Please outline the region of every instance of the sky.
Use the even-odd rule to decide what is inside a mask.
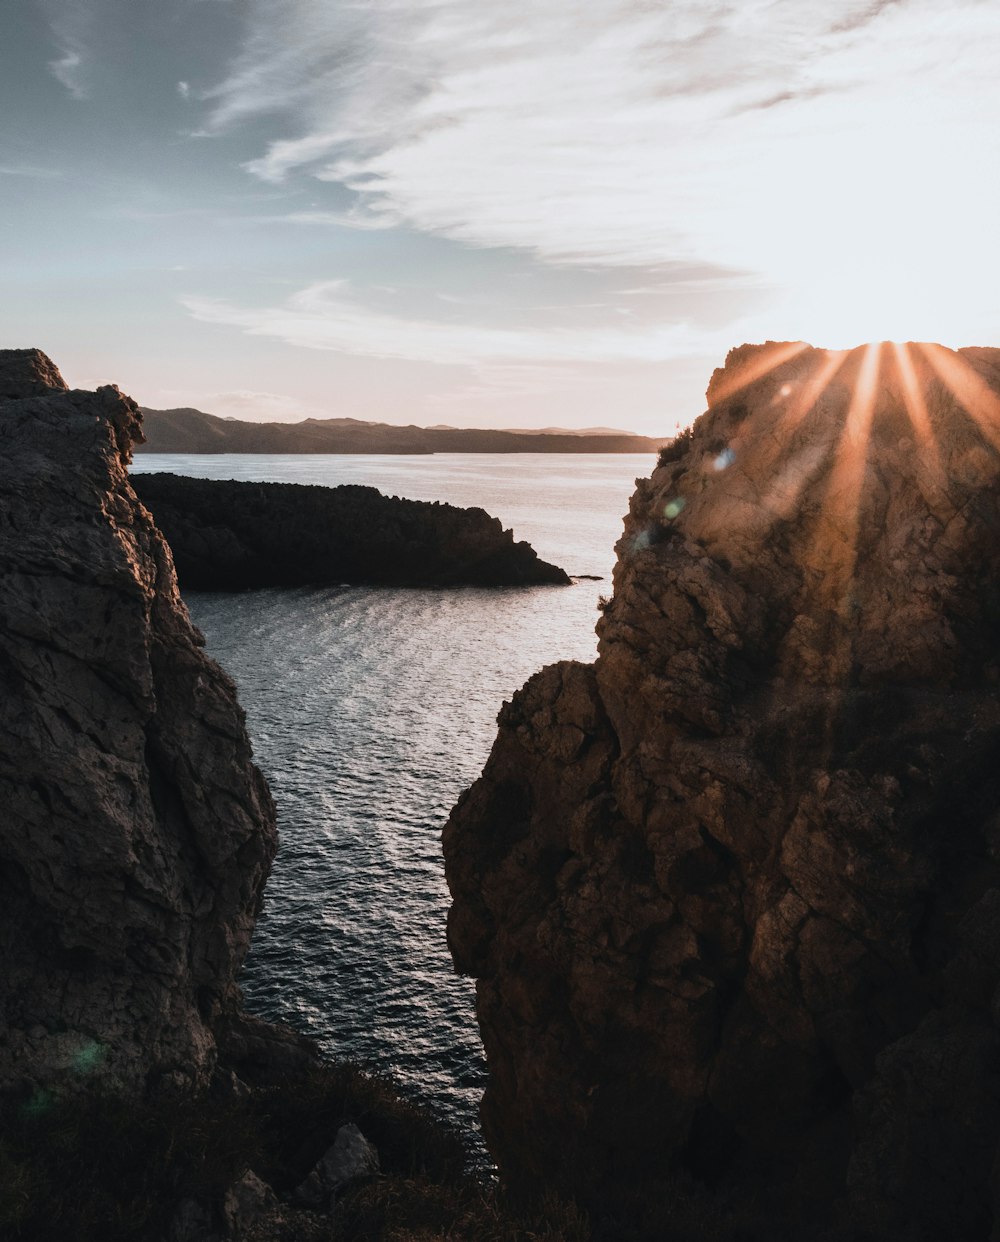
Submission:
[[[146,406],[186,406],[247,419],[344,417],[465,426],[613,426],[668,436],[702,412],[706,382],[732,345],[778,338],[841,348],[881,338],[1000,345],[1000,0],[338,0],[2,0],[0,33],[0,347],[42,347],[79,388],[113,381]]]

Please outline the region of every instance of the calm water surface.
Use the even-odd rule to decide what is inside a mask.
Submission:
[[[255,591],[237,595],[187,594],[188,606],[213,655],[237,682],[255,752],[278,803],[281,844],[243,979],[249,1009],[312,1034],[326,1052],[361,1061],[393,1074],[407,1090],[471,1133],[485,1077],[470,981],[454,976],[444,937],[448,898],[440,849],[440,831],[459,794],[478,776],[493,744],[498,707],[534,672],[557,659],[593,659],[597,596],[610,591],[613,551],[636,477],[650,473],[651,455],[218,456],[139,454],[133,472],[164,470],[201,477],[328,484],[368,483],[389,494],[484,507],[569,573],[603,576],[566,588],[415,590],[350,587]]]

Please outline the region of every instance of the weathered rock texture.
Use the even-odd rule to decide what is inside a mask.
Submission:
[[[774,344],[733,350],[708,387],[709,409],[635,493],[618,551],[614,596],[602,619],[597,663],[552,665],[534,677],[501,712],[499,735],[483,776],[459,802],[444,836],[453,903],[448,933],[457,968],[478,977],[478,1011],[491,1074],[482,1112],[489,1142],[507,1178],[519,1185],[553,1184],[600,1208],[652,1197],[679,1172],[770,1223],[765,1236],[942,1239],[997,1237],[1000,1209],[1000,351],[882,346],[841,354]]]
[[[294,484],[204,480],[168,474],[136,474],[131,481],[142,502],[148,505],[171,547],[181,585],[184,589],[231,590],[271,586],[363,584],[418,586],[569,584],[564,570],[540,560],[528,542],[515,542],[511,531],[481,509],[387,497],[372,487],[349,485],[334,488]]]
[[[232,1021],[239,995],[233,981],[246,951],[276,839],[272,801],[251,752],[233,685],[208,657],[179,597],[169,549],[129,485],[126,468],[141,426],[135,403],[111,386],[93,392],[69,391],[51,362],[38,351],[0,351],[0,952],[0,1087],[56,1084],[98,1072],[129,1089],[165,1081],[191,1085],[207,1080],[216,1060],[215,1027]]]

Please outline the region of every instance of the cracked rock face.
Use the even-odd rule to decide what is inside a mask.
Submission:
[[[0,1086],[61,1085],[96,1072],[129,1089],[166,1082],[191,1086],[205,1080],[215,1064],[214,1024],[236,1012],[235,975],[243,959],[276,843],[273,804],[255,765],[233,685],[206,653],[179,597],[170,552],[130,487],[126,468],[142,426],[135,403],[111,386],[92,392],[69,391],[52,362],[38,351],[0,351],[0,852]]]
[[[596,1206],[650,1193],[680,1172],[731,1202],[754,1200],[775,1225],[845,1222],[838,1236],[988,1237],[996,1210],[1000,1101],[1000,351],[882,346],[842,354],[772,343],[733,350],[708,387],[709,409],[635,493],[618,551],[614,596],[602,619],[597,664],[552,666],[537,674],[501,712],[496,745],[481,779],[460,800],[444,833],[453,903],[448,933],[457,968],[478,978],[478,1012],[491,1075],[482,1110],[488,1141],[507,1179],[522,1186],[551,1184]]]

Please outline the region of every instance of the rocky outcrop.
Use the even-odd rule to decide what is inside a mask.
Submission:
[[[484,586],[569,584],[564,570],[540,560],[528,542],[515,542],[511,531],[481,509],[387,497],[371,487],[348,485],[332,488],[310,485],[203,480],[168,474],[136,474],[131,481],[141,500],[149,507],[171,547],[181,585],[186,589],[231,590],[271,586],[368,584],[400,586]]]
[[[128,1090],[167,1083],[181,1089],[205,1083],[216,1065],[216,1030],[235,1021],[238,998],[235,976],[243,960],[276,842],[273,804],[257,771],[232,683],[206,655],[179,596],[169,549],[130,487],[126,469],[142,426],[135,403],[111,386],[92,392],[69,391],[53,364],[39,351],[2,351],[0,357],[0,743],[0,943],[0,1088],[61,1086],[96,1075]]]
[[[445,832],[446,868],[454,899],[448,933],[457,968],[478,977],[478,1012],[491,1075],[482,1110],[488,1140],[508,1180],[519,1187],[555,1186],[604,1213],[671,1201],[684,1183],[730,1214],[717,1237],[988,1239],[1000,1220],[1000,789],[1000,351],[884,346],[843,354],[775,344],[733,350],[708,387],[709,409],[635,492],[618,551],[614,596],[602,616],[597,664],[551,666],[534,677],[501,712],[499,735],[483,776],[460,801]]]

